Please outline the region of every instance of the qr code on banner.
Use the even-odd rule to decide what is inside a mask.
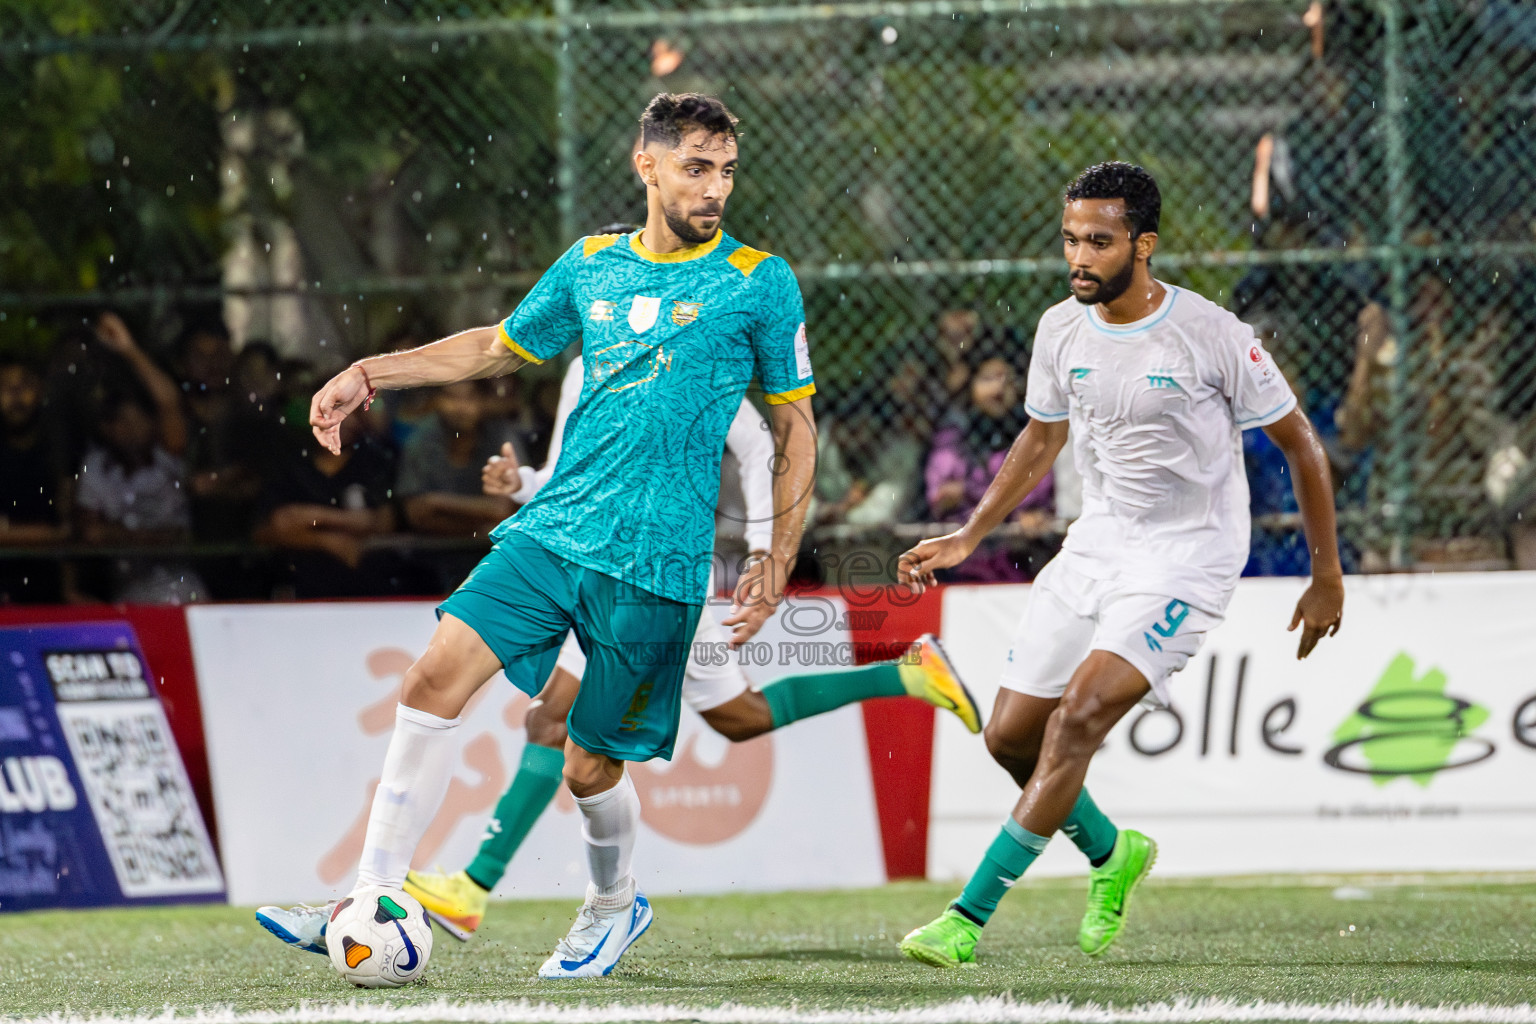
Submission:
[[[160,704],[154,699],[58,704],[58,714],[124,896],[139,897],[215,892],[223,888],[222,877],[202,817]]]

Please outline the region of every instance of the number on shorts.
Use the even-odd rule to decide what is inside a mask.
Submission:
[[[1164,638],[1172,638],[1185,620],[1190,610],[1188,605],[1178,600],[1173,600],[1166,606],[1165,613],[1166,622],[1153,624],[1154,631]]]

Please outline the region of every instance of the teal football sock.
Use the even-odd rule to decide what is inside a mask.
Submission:
[[[562,781],[564,751],[528,743],[524,748],[518,770],[511,784],[500,799],[478,852],[466,871],[471,880],[487,890],[492,890],[505,872],[510,861],[542,813],[553,799]]]
[[[1073,808],[1062,828],[1062,832],[1088,857],[1093,866],[1098,867],[1108,858],[1113,851],[1118,833],[1116,826],[1103,814],[1084,787],[1081,791]]]
[[[775,729],[853,703],[876,697],[901,696],[908,692],[902,682],[901,665],[888,663],[830,672],[797,675],[779,679],[763,688],[761,692],[769,705]]]
[[[987,924],[1002,897],[1045,849],[1049,839],[1027,831],[1010,817],[992,843],[978,868],[953,905],[960,912],[980,925]]]

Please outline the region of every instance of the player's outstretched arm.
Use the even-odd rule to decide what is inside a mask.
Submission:
[[[1289,467],[1311,557],[1311,582],[1298,603],[1288,630],[1303,626],[1297,659],[1306,658],[1321,637],[1334,635],[1340,627],[1344,597],[1343,576],[1338,552],[1333,488],[1325,449],[1309,421],[1298,408],[1263,430],[1285,455]]]
[[[340,452],[339,428],[343,420],[370,397],[370,389],[398,389],[445,384],[502,375],[520,368],[526,361],[501,343],[499,326],[488,326],[464,331],[416,349],[371,357],[357,362],[331,379],[312,399],[310,422],[316,439],[333,453]]]
[[[898,581],[906,584],[913,593],[920,593],[935,582],[934,571],[957,565],[968,557],[984,537],[1005,520],[1040,482],[1050,469],[1068,437],[1068,421],[1048,422],[1032,419],[1014,442],[1002,466],[969,519],[960,529],[945,536],[924,540],[901,556],[898,565]]]
[[[722,621],[722,625],[733,628],[730,645],[737,648],[755,635],[783,599],[786,583],[799,551],[815,469],[816,453],[816,428],[809,396],[792,402],[770,406],[770,422],[776,456],[774,461],[772,542],[768,557],[755,560],[742,575],[736,588],[731,616]]]

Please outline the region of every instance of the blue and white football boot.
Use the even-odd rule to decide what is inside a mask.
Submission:
[[[325,937],[326,927],[337,900],[318,907],[302,904],[289,908],[282,908],[275,906],[262,906],[255,912],[256,920],[262,927],[286,943],[299,949],[328,956],[328,949]]]
[[[598,899],[594,885],[589,884],[586,901],[568,934],[558,943],[555,951],[539,970],[539,977],[547,979],[568,979],[602,977],[610,974],[623,954],[649,927],[653,919],[652,909],[647,898],[634,887],[631,880],[632,900],[621,903],[613,897]]]

